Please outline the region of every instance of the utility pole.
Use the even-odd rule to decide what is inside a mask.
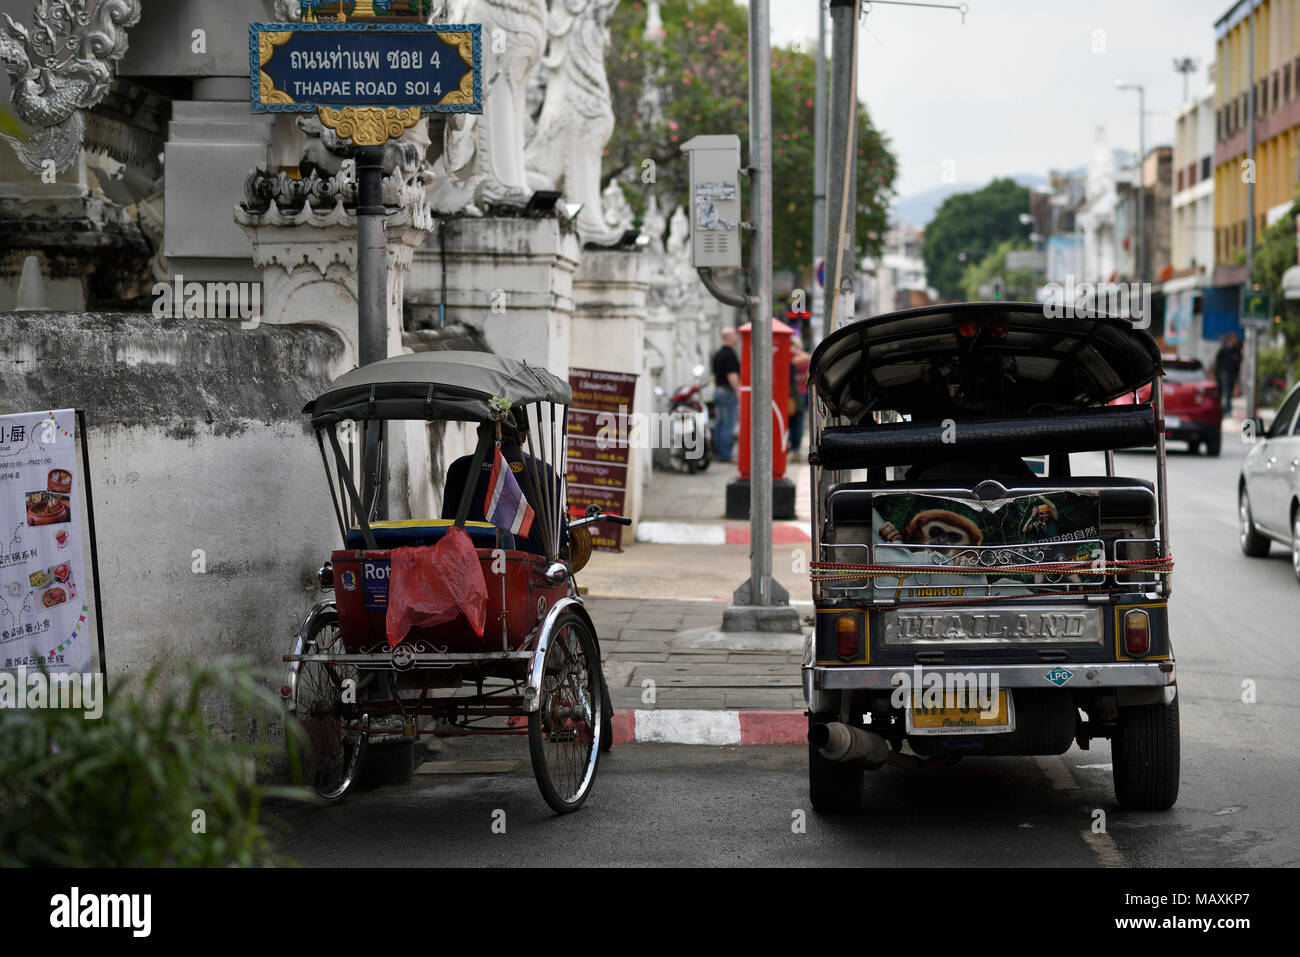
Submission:
[[[827,71],[826,66],[826,14],[823,0],[815,0],[817,6],[818,28],[818,45],[817,49],[814,132],[815,152],[813,196],[813,226],[812,241],[814,284],[818,267],[824,261],[826,253],[826,191],[827,187],[826,148],[827,101],[826,92]],[[825,325],[824,292],[816,291],[812,298],[811,342],[805,344],[810,352],[823,336]]]
[[[1183,82],[1183,89],[1182,102],[1186,103],[1189,96],[1189,80],[1190,74],[1199,68],[1199,61],[1190,57],[1183,57],[1173,59],[1173,67],[1176,72],[1182,74]]]
[[[1250,173],[1247,182],[1246,274],[1244,282],[1247,290],[1253,287],[1253,267],[1256,225],[1255,212],[1255,164],[1256,142],[1255,104],[1256,92],[1255,41],[1255,12],[1256,0],[1250,0],[1251,6],[1248,21],[1248,89],[1246,116],[1248,132],[1248,169]],[[1258,328],[1253,323],[1246,328],[1246,420],[1253,419],[1257,413],[1257,379],[1259,336]]]
[[[753,225],[750,265],[754,300],[751,309],[751,393],[750,400],[751,460],[751,573],[748,589],[749,606],[773,605],[772,573],[773,449],[772,420],[772,254],[771,65],[769,0],[750,0],[749,48],[751,205],[750,218]]]
[[[918,7],[950,10],[960,13],[963,25],[970,6],[966,3],[933,3],[908,0],[828,0],[831,15],[832,57],[829,101],[831,105],[827,154],[827,197],[836,207],[826,217],[825,246],[826,280],[824,290],[827,334],[855,318],[855,263],[857,119],[857,70],[860,8],[864,12],[877,5]]]
[[[828,195],[835,203],[833,214],[827,217],[825,233],[825,297],[828,334],[854,318],[854,242],[856,203],[851,192],[856,155],[857,102],[856,83],[859,21],[857,0],[829,0],[833,51],[830,84],[830,119],[828,139]]]

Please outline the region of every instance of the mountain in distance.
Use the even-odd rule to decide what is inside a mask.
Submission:
[[[923,227],[928,224],[943,201],[951,195],[977,191],[988,183],[954,183],[943,185],[912,196],[896,199],[891,209],[891,222],[919,227]],[[1030,188],[1047,185],[1048,181],[1047,177],[1039,174],[1017,174],[1010,177],[1018,184]]]

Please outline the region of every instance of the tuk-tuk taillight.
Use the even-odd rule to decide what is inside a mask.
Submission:
[[[859,651],[859,628],[858,617],[851,615],[842,615],[837,617],[835,629],[837,654],[843,659],[852,659],[858,657]]]
[[[973,318],[966,318],[961,320],[958,327],[959,335],[963,338],[972,338],[979,332],[979,324]]]
[[[1127,653],[1132,657],[1138,657],[1145,656],[1150,650],[1150,634],[1149,615],[1142,609],[1131,609],[1124,615],[1124,642]]]

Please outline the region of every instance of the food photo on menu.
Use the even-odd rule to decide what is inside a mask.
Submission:
[[[46,489],[26,493],[27,507],[27,524],[32,527],[66,523],[71,521],[70,495],[72,480],[72,474],[67,469],[57,468],[48,472]]]

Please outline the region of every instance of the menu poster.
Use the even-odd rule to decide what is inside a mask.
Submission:
[[[72,410],[0,415],[0,670],[35,669],[43,665],[52,672],[90,674],[93,644],[83,552],[83,528],[89,528],[80,505],[84,498],[77,484],[76,412]]]
[[[593,503],[603,511],[623,514],[626,505],[629,451],[627,440],[637,378],[635,374],[571,368],[570,375],[573,403],[569,411],[567,445],[567,485],[569,506],[580,516]],[[589,526],[594,550],[621,551],[622,526],[608,521]]]

